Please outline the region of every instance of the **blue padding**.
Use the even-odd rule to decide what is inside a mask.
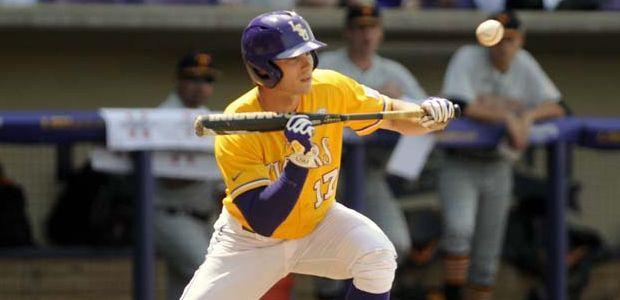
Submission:
[[[451,122],[446,130],[436,135],[440,146],[464,148],[466,147],[479,148],[490,148],[495,146],[505,136],[506,132],[504,125],[483,123],[464,118],[462,118]],[[537,124],[533,126],[530,138],[530,143],[537,145],[549,144],[559,140],[567,142],[577,142],[581,132],[581,126],[582,122],[580,119],[567,117]]]
[[[581,119],[570,117],[565,117],[538,124],[537,125],[538,130],[533,130],[530,140],[533,144],[548,144],[557,141],[561,141],[573,143],[578,141],[581,133],[582,125]],[[542,136],[540,140],[536,140],[536,136],[538,133]],[[556,134],[552,134],[551,128],[558,131]]]
[[[87,141],[105,142],[105,125],[103,120],[97,111],[49,111],[0,111],[0,142],[27,143],[60,143],[65,142]]]
[[[436,134],[438,145],[446,147],[461,147],[484,148],[490,148],[495,146],[505,134],[505,128],[500,125],[490,124],[477,122],[466,118],[462,118],[457,120],[452,121],[444,131]]]
[[[582,139],[578,142],[583,146],[592,148],[607,149],[620,149],[620,119],[616,118],[584,118],[582,121],[583,124],[582,129]]]

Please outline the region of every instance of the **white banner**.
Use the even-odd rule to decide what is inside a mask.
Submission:
[[[387,172],[391,174],[400,176],[412,180],[416,180],[419,176],[426,163],[428,156],[435,144],[435,140],[434,136],[430,134],[415,136],[402,136],[399,140],[387,164]]]
[[[152,156],[152,173],[156,177],[183,179],[208,180],[217,180],[221,178],[220,172],[215,159],[212,153],[183,151],[155,151]],[[133,165],[129,152],[114,152],[103,149],[96,149],[90,153],[90,159],[94,170],[108,173],[121,174],[127,174],[133,171]]]
[[[186,150],[209,151],[213,149],[214,137],[197,137],[194,132],[194,120],[198,115],[207,114],[207,110],[199,109],[135,109],[113,108],[105,108],[99,110],[106,124],[107,148],[111,150],[121,150],[125,151],[140,150]]]

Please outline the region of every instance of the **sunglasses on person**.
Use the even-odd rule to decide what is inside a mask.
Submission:
[[[190,81],[194,83],[207,83],[211,84],[215,82],[216,81],[215,77],[211,76],[203,76],[201,77],[182,77],[179,79]]]

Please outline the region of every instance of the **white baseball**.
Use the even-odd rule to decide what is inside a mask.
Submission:
[[[476,36],[480,44],[484,46],[489,47],[493,46],[500,42],[504,34],[504,27],[499,21],[490,19],[485,21],[478,25],[476,29]]]

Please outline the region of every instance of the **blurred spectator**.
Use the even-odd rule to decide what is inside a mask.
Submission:
[[[203,262],[212,232],[212,224],[215,220],[220,210],[218,194],[219,194],[220,181],[203,181],[179,179],[157,179],[155,189],[155,241],[158,250],[168,262],[168,299],[179,299],[185,286],[191,278],[195,269]],[[203,51],[196,51],[183,56],[178,63],[177,70],[177,83],[176,88],[159,107],[163,109],[186,108],[206,108],[214,89],[214,84],[220,72],[213,67],[212,55]]]
[[[55,245],[121,246],[130,246],[133,240],[133,209],[135,197],[133,179],[124,175],[108,174],[96,171],[87,163],[77,171],[70,174],[63,186],[50,213],[47,222],[46,232],[49,239]]]
[[[465,116],[478,121],[505,124],[507,131],[507,141],[496,149],[469,149],[449,148],[445,150],[445,160],[440,172],[439,185],[443,216],[444,231],[442,240],[444,275],[446,299],[491,299],[511,196],[513,179],[512,168],[521,151],[527,148],[530,128],[535,121],[563,116],[565,112],[559,103],[561,95],[556,87],[532,56],[523,48],[524,34],[517,16],[511,12],[503,12],[490,17],[501,22],[507,30],[499,44],[489,48],[471,45],[460,48],[453,56],[448,66],[441,93],[462,106]]]
[[[0,247],[33,246],[33,243],[30,222],[26,210],[26,200],[22,188],[14,183],[5,176],[1,163],[0,166]]]
[[[412,75],[406,68],[397,62],[378,55],[377,51],[383,39],[383,31],[380,8],[373,6],[350,6],[347,11],[346,22],[346,28],[344,32],[346,47],[332,51],[323,53],[319,60],[320,67],[335,70],[353,78],[357,81],[393,98],[415,100],[423,100],[427,95]],[[402,210],[398,202],[391,193],[385,178],[385,171],[387,160],[390,156],[391,149],[368,147],[366,157],[367,173],[364,204],[365,208],[364,213],[382,229],[393,243],[400,258],[407,257],[411,246],[410,238],[406,221]],[[341,195],[336,199],[342,199]]]

